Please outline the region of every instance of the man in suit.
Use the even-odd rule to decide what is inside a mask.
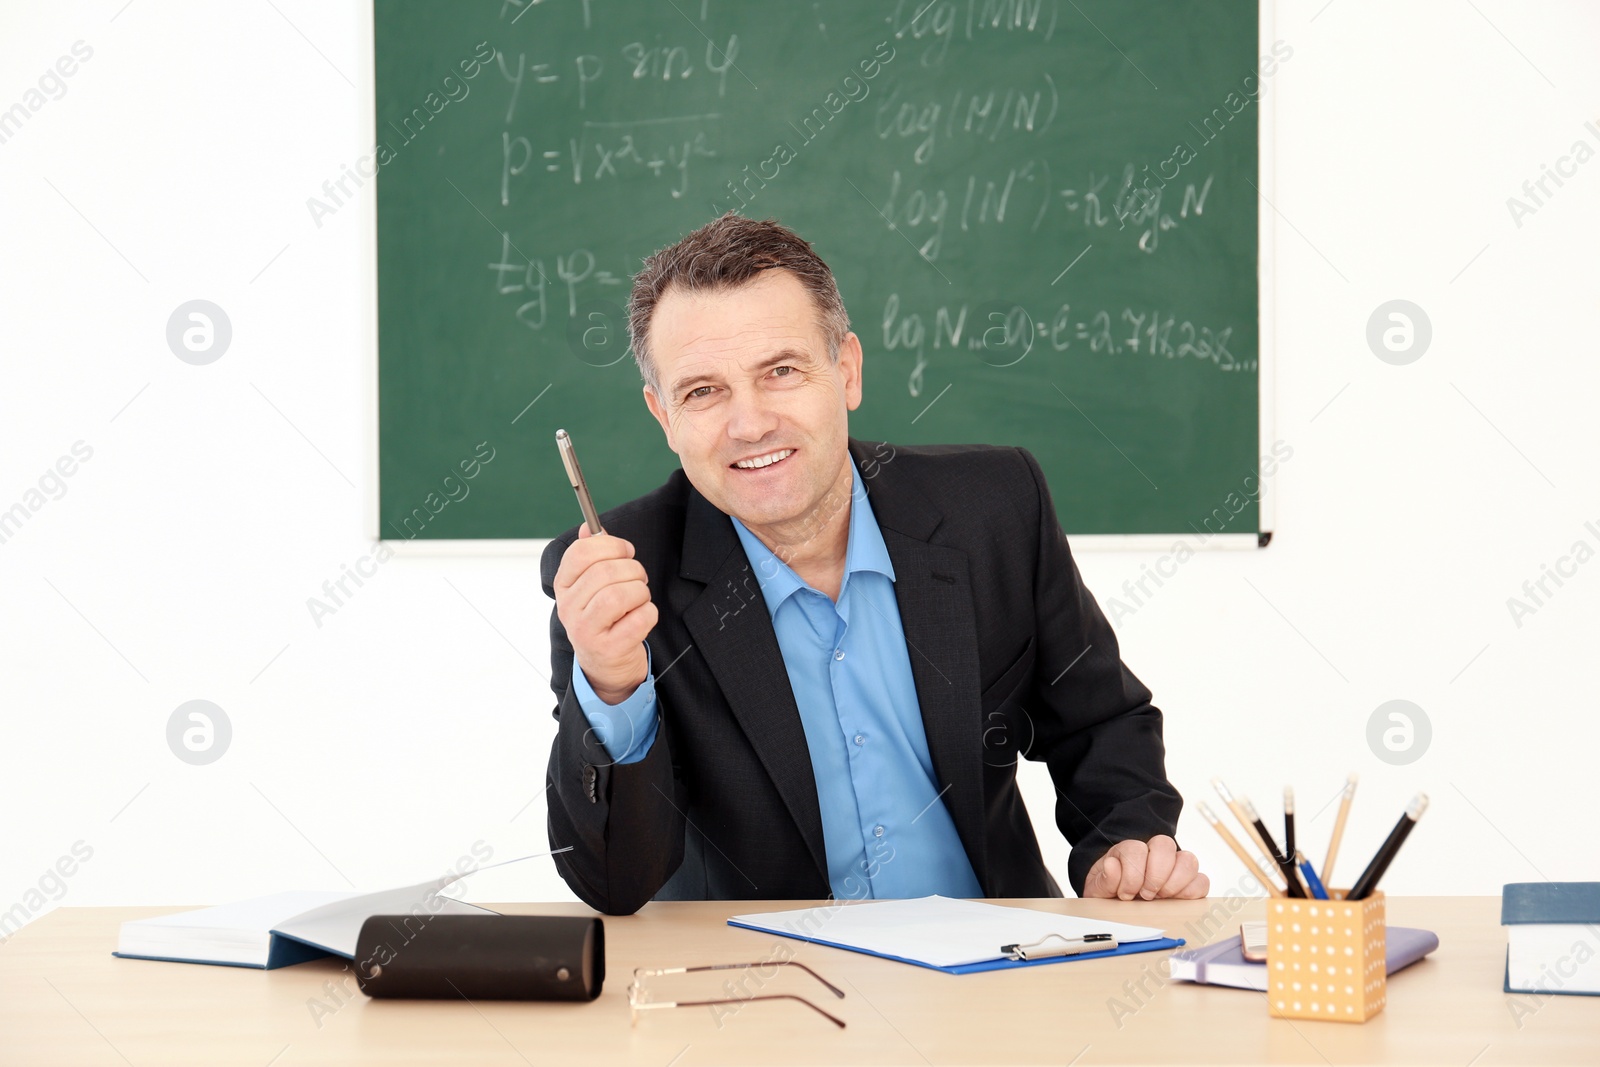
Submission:
[[[1079,895],[1123,898],[1204,897],[1210,882],[1173,837],[1182,800],[1165,776],[1161,713],[1120,658],[1114,633],[1080,579],[1038,464],[1025,449],[985,446],[899,447],[850,439],[846,420],[862,399],[862,353],[827,265],[789,229],[727,214],[650,258],[635,280],[628,314],[646,402],[682,465],[659,489],[602,515],[603,535],[579,527],[554,540],[543,555],[543,586],[556,602],[550,628],[558,729],[548,766],[549,834],[559,871],[580,898],[604,913],[630,914],[651,899],[1061,896],[1040,852],[1014,776],[1019,757],[1045,761],[1057,789],[1056,822],[1073,847],[1067,877]]]

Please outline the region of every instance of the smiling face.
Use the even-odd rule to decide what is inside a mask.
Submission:
[[[788,541],[827,510],[825,500],[850,480],[847,415],[861,404],[861,346],[854,332],[847,334],[835,361],[830,358],[816,303],[791,272],[772,268],[740,287],[702,292],[671,289],[658,302],[649,329],[649,350],[662,393],[645,386],[645,398],[694,487],[720,510],[738,518],[765,541]]]

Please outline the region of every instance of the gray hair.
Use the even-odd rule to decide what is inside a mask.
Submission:
[[[831,359],[837,361],[839,348],[849,331],[849,320],[831,270],[806,241],[774,220],[754,221],[730,211],[647,258],[634,280],[628,306],[628,328],[635,359],[644,381],[660,396],[660,381],[648,348],[649,327],[658,302],[675,288],[691,292],[711,292],[737,288],[754,280],[763,271],[782,268],[796,277],[815,303]]]

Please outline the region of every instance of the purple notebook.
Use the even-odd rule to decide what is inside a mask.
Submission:
[[[1245,960],[1241,951],[1241,937],[1235,937],[1198,948],[1174,952],[1170,958],[1170,976],[1178,980],[1262,991],[1267,990],[1267,964]],[[1386,933],[1386,957],[1387,973],[1392,974],[1423,958],[1439,946],[1438,936],[1428,930],[1390,926]]]

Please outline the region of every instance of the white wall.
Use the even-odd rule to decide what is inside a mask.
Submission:
[[[481,838],[502,858],[545,848],[542,775],[552,728],[537,558],[394,558],[319,630],[304,602],[373,547],[362,538],[369,478],[362,216],[352,207],[314,227],[304,201],[364,150],[369,18],[362,4],[104,2],[10,6],[0,16],[0,108],[8,107],[80,39],[94,54],[0,151],[0,357],[0,510],[12,506],[80,439],[94,454],[0,551],[0,820],[0,910],[20,901],[79,839],[94,852],[65,882],[64,904],[213,902],[277,888],[385,884],[442,870]],[[1434,807],[1386,884],[1392,893],[1493,894],[1508,880],[1600,877],[1592,844],[1599,731],[1593,657],[1600,563],[1587,563],[1519,628],[1505,602],[1580,539],[1600,548],[1593,426],[1600,159],[1586,165],[1519,227],[1505,204],[1600,119],[1600,9],[1580,3],[1382,3],[1280,4],[1276,33],[1295,49],[1276,77],[1277,435],[1295,450],[1277,478],[1277,535],[1268,551],[1202,553],[1119,625],[1126,656],[1166,708],[1170,776],[1191,799],[1181,834],[1224,890],[1241,872],[1192,810],[1215,774],[1271,807],[1283,781],[1294,781],[1309,815],[1356,769],[1363,776],[1342,869],[1349,878],[1415,789],[1427,790]],[[1409,367],[1380,363],[1364,340],[1369,313],[1393,297],[1421,304],[1434,325],[1431,350]],[[226,356],[204,368],[177,361],[164,342],[168,315],[193,297],[222,305],[235,331]],[[199,697],[225,708],[235,736],[219,763],[190,767],[168,751],[165,724],[178,704]],[[1366,720],[1382,701],[1416,701],[1433,722],[1432,747],[1411,766],[1388,766],[1367,748]],[[547,860],[476,878],[474,899],[570,899]],[[1086,554],[1082,570],[1103,601],[1163,553]],[[1066,870],[1047,778],[1029,766],[1026,783],[1052,867]],[[1304,831],[1319,853],[1332,818],[1325,812]]]

